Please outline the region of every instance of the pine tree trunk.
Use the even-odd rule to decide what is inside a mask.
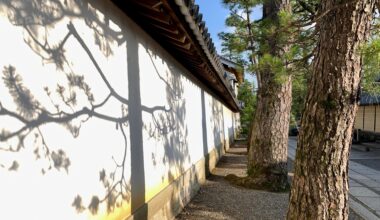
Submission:
[[[301,130],[298,141],[295,165],[295,173],[291,190],[290,204],[288,210],[287,219],[348,219],[348,163],[351,138],[359,93],[359,85],[361,74],[361,59],[359,51],[361,45],[368,36],[374,8],[374,0],[353,1],[349,0],[322,0],[320,11],[325,14],[316,24],[320,34],[313,66],[313,74],[309,85],[306,103],[301,122]]]
[[[248,167],[248,174],[254,178],[259,177],[264,179],[261,184],[268,186],[269,190],[277,191],[281,191],[286,189],[288,185],[287,178],[287,159],[288,139],[289,117],[291,106],[291,99],[292,83],[290,75],[284,77],[281,82],[277,82],[275,73],[270,70],[260,73],[261,79],[261,85],[258,91],[257,98],[257,106],[251,131],[249,142]],[[278,22],[278,14],[280,10],[287,10],[290,14],[290,5],[289,0],[269,0],[264,3],[263,8],[263,19],[272,19],[272,22]],[[266,42],[269,47],[269,53],[273,56],[280,57],[289,50],[289,46],[279,44],[278,40],[276,35],[269,37]]]
[[[285,190],[288,185],[287,180],[287,159],[288,139],[289,117],[291,106],[291,77],[289,76],[286,81],[280,86],[270,83],[269,83],[261,88],[268,88],[267,90],[261,89],[258,91],[257,106],[255,117],[253,124],[250,145],[248,168],[248,173],[255,176],[265,174],[268,182],[271,186],[270,189],[276,191]]]

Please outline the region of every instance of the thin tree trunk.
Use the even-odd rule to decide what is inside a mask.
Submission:
[[[281,82],[276,81],[276,73],[269,69],[261,74],[261,84],[258,91],[257,98],[257,106],[252,127],[249,141],[248,170],[249,175],[254,178],[265,178],[259,184],[266,186],[271,190],[278,191],[284,190],[288,187],[287,176],[287,160],[288,138],[289,117],[291,106],[291,96],[292,86],[291,75],[286,76]],[[263,18],[270,19],[274,22],[278,22],[278,14],[281,10],[285,10],[290,13],[290,5],[289,0],[269,0],[264,3],[263,8]],[[266,42],[269,47],[269,53],[273,56],[280,57],[289,50],[288,46],[279,43],[276,35],[269,37]]]
[[[256,53],[255,44],[255,39],[252,37],[254,36],[253,29],[251,23],[251,18],[250,18],[252,11],[247,6],[245,9],[246,20],[247,22],[247,29],[249,36],[250,34],[249,40],[251,52],[252,53],[250,59],[251,64],[254,66],[258,65],[257,64],[254,54]],[[261,77],[260,72],[257,72],[256,74],[257,84],[257,88],[260,88],[261,86]]]
[[[349,0],[321,0],[321,13],[327,12],[316,24],[319,30],[320,36],[313,65],[313,74],[308,89],[305,107],[301,122],[301,130],[298,141],[295,165],[295,173],[292,185],[287,219],[348,219],[348,163],[353,125],[357,107],[361,69],[361,59],[358,47],[367,40],[374,9],[374,0],[353,1]]]

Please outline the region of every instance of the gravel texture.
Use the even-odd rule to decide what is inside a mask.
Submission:
[[[273,193],[262,191],[246,189],[234,186],[224,180],[224,176],[231,174],[242,176],[246,176],[246,166],[247,162],[246,151],[246,146],[241,142],[234,145],[221,159],[216,167],[206,181],[205,185],[201,189],[198,194],[185,208],[182,213],[177,216],[178,220],[190,219],[203,220],[209,219],[212,220],[227,219],[231,220],[236,219],[284,219],[286,213],[288,197],[288,193]]]
[[[198,193],[193,199],[176,218],[178,220],[214,220],[263,219],[285,219],[288,203],[289,193],[274,193],[263,191],[247,189],[233,186],[223,178],[229,174],[234,174],[240,176],[245,176],[247,163],[246,146],[243,141],[237,141],[220,160],[217,166],[212,172]],[[360,217],[351,212],[349,220],[360,220]],[[289,163],[289,169],[292,169],[292,163]]]

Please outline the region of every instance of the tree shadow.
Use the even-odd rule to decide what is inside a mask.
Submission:
[[[219,152],[219,148],[224,147],[225,147],[225,140],[224,123],[223,106],[214,99],[213,98],[211,105],[212,112],[213,118],[211,119],[211,123],[213,126],[214,145],[217,150],[217,154]],[[217,157],[221,156],[218,154]],[[221,150],[226,150],[224,149],[220,149]]]
[[[187,129],[184,123],[186,113],[180,74],[173,70],[170,78],[161,78],[167,85],[166,95],[170,107],[162,106],[147,107],[141,104],[140,83],[139,56],[138,51],[139,41],[124,30],[121,24],[113,24],[120,28],[113,28],[111,24],[116,21],[109,13],[102,13],[103,6],[99,6],[100,1],[63,1],[53,0],[49,1],[29,0],[0,0],[0,10],[7,13],[9,21],[15,26],[22,27],[24,31],[24,41],[36,55],[40,57],[43,63],[55,64],[57,71],[65,74],[66,80],[57,84],[53,89],[51,85],[44,86],[45,95],[50,101],[49,105],[44,106],[23,83],[22,74],[18,73],[16,67],[11,64],[3,68],[3,80],[16,106],[15,110],[0,101],[0,117],[9,117],[18,122],[21,126],[14,130],[3,127],[0,134],[0,143],[5,146],[0,151],[7,151],[16,153],[25,148],[24,141],[25,137],[34,135],[36,160],[45,159],[49,161],[49,166],[40,170],[44,174],[54,167],[58,170],[64,169],[68,174],[70,169],[70,159],[62,148],[54,152],[44,138],[45,134],[40,128],[47,124],[58,124],[68,129],[74,138],[79,137],[82,125],[95,118],[103,120],[114,124],[124,141],[124,148],[120,162],[113,158],[114,164],[114,171],[99,170],[99,181],[105,192],[103,196],[93,195],[88,205],[83,204],[82,196],[78,194],[73,200],[72,206],[79,212],[88,210],[94,215],[98,213],[100,204],[105,203],[110,214],[116,208],[122,206],[124,201],[131,202],[132,213],[141,207],[146,207],[145,194],[145,176],[143,142],[143,129],[142,112],[150,114],[154,122],[151,131],[152,135],[158,132],[164,141],[165,155],[163,163],[180,168],[178,172],[183,173],[183,161],[189,160],[187,145]],[[111,45],[115,43],[120,46],[127,41],[128,72],[126,81],[128,82],[128,97],[125,97],[116,90],[101,67],[93,53],[87,45],[86,41],[71,21],[67,21],[66,33],[62,35],[59,41],[53,42],[49,41],[49,31],[58,22],[63,22],[66,18],[79,18],[84,20],[86,25],[93,30],[94,36],[93,40],[105,57],[111,56],[113,52]],[[99,83],[106,87],[107,93],[100,96],[95,96],[92,90],[93,85],[86,82],[86,77],[74,71],[67,57],[65,46],[68,41],[75,41],[81,48],[96,71],[101,80]],[[116,101],[121,105],[117,116],[102,112],[101,108],[111,101]],[[128,180],[126,176],[128,164],[126,163],[128,144],[130,142],[131,162],[131,176]],[[6,169],[16,172],[21,162],[16,160]],[[141,218],[147,218],[147,210],[144,210]],[[176,177],[169,172],[169,179],[172,180]],[[85,98],[85,102],[77,100],[80,96]],[[130,137],[127,137],[126,129],[130,130]],[[0,168],[6,166],[0,164]]]
[[[186,109],[192,108],[187,102],[187,98],[185,90],[185,82],[190,80],[186,77],[186,73],[177,68],[170,63],[162,60],[162,65],[167,65],[167,70],[158,67],[159,57],[166,56],[163,54],[159,54],[155,51],[147,50],[152,65],[156,75],[163,83],[165,87],[166,101],[169,111],[157,115],[153,115],[151,124],[146,127],[150,137],[161,143],[164,147],[164,154],[162,158],[157,158],[152,155],[153,162],[160,159],[163,164],[167,167],[171,168],[169,172],[162,177],[162,182],[166,179],[172,184],[174,193],[171,195],[170,210],[171,214],[168,216],[175,216],[184,206],[197,191],[199,185],[199,181],[201,177],[192,161],[190,157],[188,137],[189,133],[187,113]]]
[[[184,173],[184,162],[190,162],[190,157],[188,149],[188,130],[186,122],[186,100],[184,96],[184,86],[182,82],[184,78],[177,68],[162,60],[163,64],[167,65],[167,70],[165,71],[160,70],[156,63],[158,62],[157,57],[163,54],[157,54],[153,51],[147,50],[152,65],[158,78],[164,83],[166,92],[166,101],[169,110],[153,116],[151,126],[147,126],[148,133],[150,134],[150,137],[162,142],[165,150],[165,154],[161,161],[169,167],[174,167],[178,170],[174,173]],[[169,171],[168,177],[170,182],[176,178],[176,175]]]

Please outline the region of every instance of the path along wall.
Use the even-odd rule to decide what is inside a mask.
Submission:
[[[114,5],[108,1],[93,1],[55,0],[48,1],[26,0],[0,0],[0,67],[1,71],[0,92],[0,219],[123,219],[127,217],[138,219],[150,218],[171,219],[189,201],[204,180],[208,169],[212,169],[223,151],[228,148],[238,125],[238,116],[228,109],[199,82],[191,77],[188,71]]]

